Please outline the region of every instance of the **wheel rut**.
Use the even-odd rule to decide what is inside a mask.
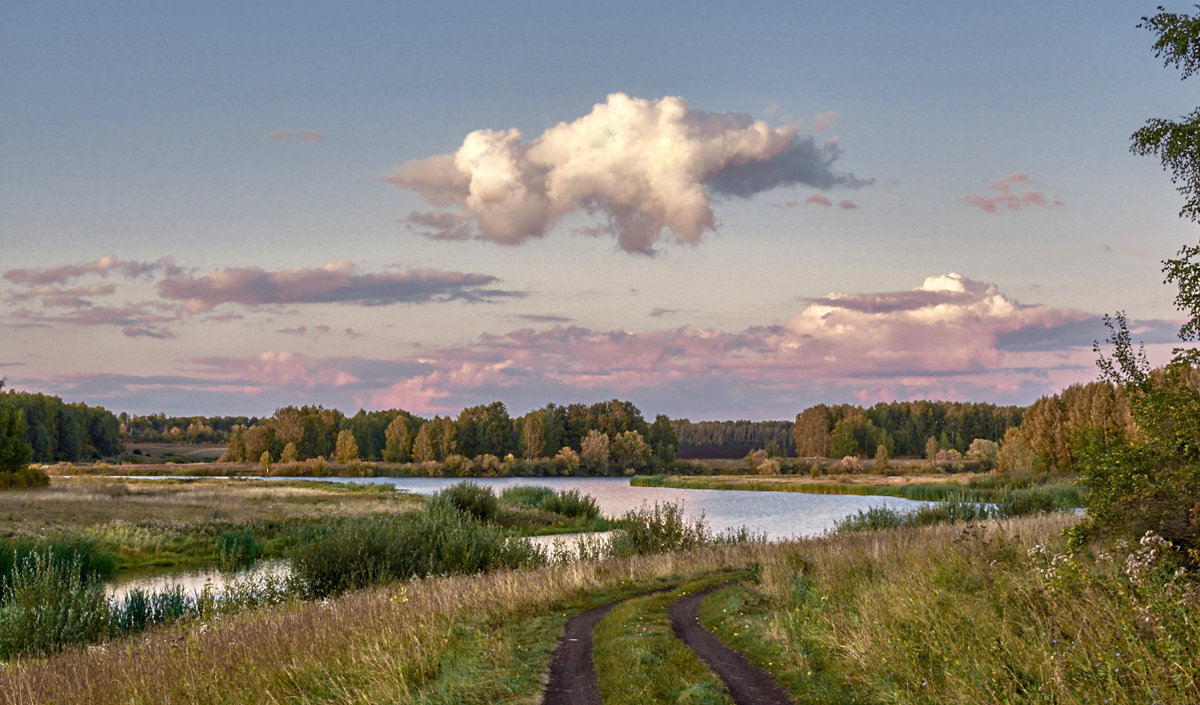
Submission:
[[[755,667],[740,653],[730,648],[701,626],[698,615],[700,602],[709,593],[727,586],[726,583],[677,599],[668,606],[668,614],[674,633],[697,654],[725,684],[737,705],[795,705],[793,701],[769,673]],[[613,609],[631,597],[592,608],[569,619],[552,655],[547,683],[543,691],[542,705],[603,705],[593,658],[593,635],[596,625]],[[641,597],[666,591],[664,589],[636,596]]]
[[[675,634],[691,648],[717,675],[725,684],[737,705],[795,705],[793,701],[779,685],[772,675],[754,666],[740,653],[728,647],[699,623],[699,604],[707,594],[727,586],[720,585],[684,597],[671,603],[668,607],[668,614]]]

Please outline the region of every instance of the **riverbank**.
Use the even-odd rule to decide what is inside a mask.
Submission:
[[[1072,480],[1048,478],[1041,484],[1030,481],[1008,480],[985,473],[963,473],[956,475],[895,475],[849,474],[811,478],[792,476],[677,476],[638,476],[630,479],[633,486],[687,489],[728,490],[883,496],[929,501],[959,500],[973,502],[995,502],[1015,492],[1044,497],[1052,508],[1060,509],[1084,507],[1086,492]]]
[[[309,481],[209,478],[168,478],[147,480],[122,477],[52,476],[49,488],[0,492],[0,536],[47,538],[67,535],[84,537],[114,558],[118,572],[151,568],[196,568],[220,564],[222,539],[249,544],[254,558],[277,558],[334,522],[381,517],[420,510],[426,498],[382,485]],[[495,522],[519,535],[539,535],[608,530],[612,523],[602,519],[573,518],[514,502],[502,502]]]
[[[701,623],[776,678],[798,701],[863,703],[1134,702],[1188,703],[1199,700],[1200,628],[1191,617],[1198,603],[1195,582],[1169,574],[1127,572],[1127,555],[1067,555],[1060,532],[1077,518],[1060,514],[1003,522],[855,533],[768,544],[721,545],[688,552],[567,564],[473,576],[410,581],[351,593],[327,601],[298,603],[233,615],[211,623],[180,623],[99,647],[0,666],[0,703],[112,703],[405,702],[524,703],[536,700],[554,641],[569,615],[598,604],[718,573],[741,579],[736,586],[710,594],[701,605]],[[627,631],[658,618],[655,602],[631,605],[612,625]],[[629,663],[601,659],[601,681],[631,672]]]

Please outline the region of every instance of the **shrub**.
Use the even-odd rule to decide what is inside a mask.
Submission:
[[[49,477],[43,468],[32,466],[26,466],[14,472],[0,472],[0,490],[7,489],[19,489],[45,487],[49,485]]]
[[[843,473],[856,473],[861,472],[862,468],[861,464],[856,456],[848,455],[843,457],[840,463],[840,468]]]
[[[109,619],[109,608],[102,584],[97,577],[82,577],[83,568],[77,560],[64,564],[49,552],[34,552],[22,558],[14,567],[0,599],[0,657],[5,659],[17,656],[42,656],[55,653],[70,645],[101,640],[106,636]]]
[[[310,597],[322,597],[346,590],[397,579],[434,574],[470,573],[494,569],[540,565],[546,562],[546,554],[527,539],[510,537],[494,525],[474,521],[447,501],[429,502],[424,511],[415,514],[344,520],[319,539],[298,548],[291,557],[293,575],[301,592]]]
[[[595,499],[589,495],[581,494],[577,489],[559,491],[548,496],[537,506],[541,509],[574,518],[593,519],[599,517],[600,511]]]
[[[620,519],[620,528],[615,531],[610,542],[610,551],[618,556],[640,555],[688,550],[712,542],[712,537],[703,517],[688,521],[685,517],[680,503],[656,503],[651,507],[644,506],[628,512]]]
[[[440,503],[447,503],[458,511],[463,512],[480,521],[494,521],[498,512],[498,501],[492,489],[470,481],[453,484],[432,496],[428,503],[431,506]]]

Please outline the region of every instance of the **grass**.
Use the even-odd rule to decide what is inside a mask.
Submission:
[[[602,699],[606,705],[642,705],[646,703],[677,703],[683,705],[728,705],[732,702],[724,686],[695,653],[674,635],[666,611],[668,604],[687,592],[695,592],[727,579],[726,575],[691,582],[677,590],[632,599],[613,609],[597,626],[594,636],[594,656]]]
[[[274,481],[216,478],[138,480],[129,478],[55,477],[48,489],[0,492],[0,542],[5,535],[41,538],[70,534],[95,543],[115,558],[117,570],[170,567],[186,568],[211,565],[240,566],[257,557],[284,557],[296,546],[335,524],[419,511],[426,499],[394,490],[390,486],[312,481]],[[502,526],[523,535],[607,530],[612,524],[603,518],[572,517],[523,505],[502,502],[494,519]]]
[[[930,482],[930,477],[898,476],[844,475],[817,481],[795,477],[707,476],[646,476],[633,478],[630,483],[635,486],[672,488],[793,492],[817,494],[838,494],[890,496],[914,500],[937,501],[952,499],[974,502],[1020,501],[1044,505],[1049,510],[1083,507],[1086,499],[1085,490],[1068,479],[1041,485],[1033,485],[1022,478],[999,482],[992,475],[978,475],[963,475],[953,480],[939,479]]]
[[[1200,622],[1200,584],[1189,572],[1178,573],[1167,552],[1136,545],[1070,556],[1061,535],[1078,517],[1061,513],[1023,518],[856,532],[778,543],[711,543],[688,550],[547,565],[466,576],[430,577],[365,588],[322,601],[289,601],[210,619],[185,619],[100,646],[0,665],[0,703],[203,703],[530,702],[536,699],[554,640],[569,614],[609,600],[740,571],[750,576],[739,585],[713,594],[702,603],[701,621],[758,666],[776,675],[799,702],[902,703],[1161,703],[1168,705],[1200,702]],[[691,667],[672,656],[664,625],[667,595],[637,599],[604,619],[597,642],[600,682],[628,684],[636,672],[641,702],[710,697],[704,688],[669,690]]]
[[[1127,554],[1066,556],[1060,535],[1077,518],[1060,514],[1011,520],[856,533],[774,544],[750,543],[711,546],[695,550],[446,578],[429,578],[351,592],[326,602],[287,603],[200,623],[183,621],[101,647],[0,667],[0,703],[525,702],[535,699],[554,637],[569,613],[611,598],[733,571],[749,570],[754,577],[704,600],[704,624],[782,682],[800,702],[915,703],[1165,703],[1200,702],[1200,627],[1193,618],[1199,599],[1195,583],[1164,565],[1135,579],[1125,571]],[[664,605],[649,597],[611,614],[599,638],[618,647],[601,661],[600,678],[627,682],[634,668],[652,672],[668,655],[627,655],[639,645],[625,635],[645,631],[648,653],[659,654]]]

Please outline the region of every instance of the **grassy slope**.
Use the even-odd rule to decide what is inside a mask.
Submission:
[[[535,700],[554,638],[569,613],[610,599],[730,571],[747,570],[757,578],[707,598],[701,620],[762,668],[777,674],[800,702],[917,703],[1200,703],[1200,626],[1194,618],[1200,599],[1194,582],[1130,581],[1121,570],[1125,555],[1060,559],[1058,532],[1075,518],[1059,515],[977,525],[862,533],[776,544],[721,547],[686,554],[554,566],[525,572],[427,580],[355,593],[333,601],[246,613],[207,624],[175,625],[102,647],[0,668],[0,703],[525,702]],[[655,670],[662,683],[683,682],[690,667],[667,653],[673,646],[663,633],[665,597],[640,600],[610,614],[600,631],[608,646],[598,646],[602,682],[619,683],[641,670]],[[652,636],[640,646],[627,638],[638,629]]]

